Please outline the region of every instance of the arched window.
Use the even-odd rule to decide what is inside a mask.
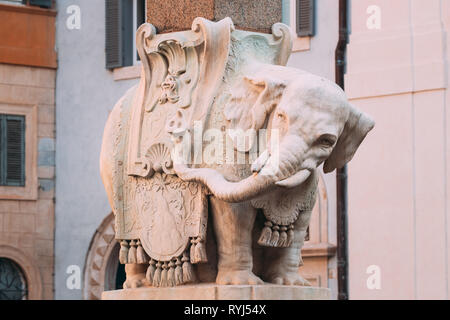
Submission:
[[[26,280],[21,268],[12,260],[5,258],[0,258],[0,300],[26,300],[28,295],[28,289]]]

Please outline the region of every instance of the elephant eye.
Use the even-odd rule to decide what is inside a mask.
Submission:
[[[284,121],[286,120],[286,116],[285,113],[281,112],[277,112],[276,116],[279,121]]]
[[[318,140],[317,139],[317,144],[323,147],[324,147],[328,148],[333,146],[334,145],[336,141],[336,137],[334,135],[330,134],[325,134],[321,136],[320,136]]]

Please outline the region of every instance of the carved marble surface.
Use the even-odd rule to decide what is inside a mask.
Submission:
[[[213,22],[198,17],[193,23],[192,30],[158,35],[150,24],[142,24],[137,33],[137,47],[143,66],[141,81],[137,87],[130,89],[114,108],[105,127],[100,163],[102,177],[115,218],[116,238],[121,242],[120,261],[126,264],[127,279],[124,288],[146,286],[165,287],[197,282],[205,278],[197,274],[201,265],[208,265],[217,284],[260,285],[265,281],[283,285],[309,285],[297,272],[302,263],[301,252],[317,193],[318,167],[323,163],[325,173],[341,167],[350,160],[364,138],[374,125],[371,119],[351,106],[342,90],[332,82],[301,70],[285,67],[292,47],[289,28],[282,24],[274,24],[271,35],[235,30],[230,19]]]

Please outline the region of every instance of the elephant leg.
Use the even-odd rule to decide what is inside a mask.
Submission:
[[[210,201],[217,244],[218,260],[218,273],[216,279],[216,283],[221,284],[231,284],[235,285],[240,284],[263,284],[262,280],[252,273],[253,266],[252,247],[252,232],[256,214],[256,210],[247,203],[228,203],[211,197]]]
[[[295,224],[294,231],[294,240],[290,247],[286,248],[266,248],[264,261],[269,265],[264,274],[264,280],[275,284],[308,286],[311,284],[298,273],[299,266],[303,265],[301,254],[301,250],[303,246],[312,211],[307,211],[300,214]]]
[[[265,267],[264,262],[265,247],[263,247],[257,243],[260,236],[261,231],[264,226],[265,218],[263,213],[261,209],[257,209],[257,213],[253,229],[252,238],[253,268],[253,273],[260,277],[263,275]]]
[[[123,288],[126,289],[132,288],[136,288],[144,286],[146,277],[146,272],[148,265],[149,264],[126,264],[125,266],[126,280],[123,285]]]

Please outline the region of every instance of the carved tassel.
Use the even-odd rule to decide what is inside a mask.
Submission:
[[[285,226],[281,226],[280,229],[280,234],[279,239],[277,245],[277,247],[286,247],[287,245],[287,235],[286,230],[287,232],[287,227]]]
[[[276,247],[278,242],[279,238],[280,235],[278,229],[279,231],[279,227],[278,225],[274,225],[272,228],[272,235],[270,241],[270,246],[272,247]]]
[[[141,244],[140,240],[137,240],[137,263],[140,264],[144,264],[148,262],[148,258],[147,255],[144,250]]]
[[[135,264],[137,263],[136,252],[136,245],[134,240],[131,240],[130,245],[130,247],[128,253],[128,263],[131,264]]]
[[[159,287],[161,280],[161,271],[162,273],[161,267],[162,263],[158,261],[156,264],[156,269],[153,278],[153,283],[152,283],[154,287]]]
[[[196,280],[195,274],[191,262],[190,264],[189,258],[188,258],[186,253],[184,253],[182,260],[183,263],[182,268],[183,279],[183,283],[188,283],[195,282]]]
[[[128,262],[128,251],[129,251],[128,247],[128,243],[126,240],[122,240],[120,243],[121,247],[120,246],[119,256],[119,260],[121,264],[127,264]]]
[[[179,257],[178,257],[176,261],[175,276],[175,285],[182,285],[183,283],[183,277],[182,266],[181,268],[182,263]]]
[[[272,231],[271,226],[272,228],[272,224],[270,221],[266,221],[265,224],[265,226],[262,231],[260,237],[258,241],[258,244],[262,246],[268,246],[270,242],[270,240],[272,236]]]
[[[199,239],[195,247],[195,259],[196,263],[204,263],[208,261],[207,258],[205,247],[203,241],[202,241]]]
[[[170,262],[168,265],[167,283],[168,286],[172,287],[176,285],[175,280],[175,263],[172,261],[170,261]]]
[[[194,264],[197,263],[196,258],[195,251],[196,243],[195,239],[191,239],[190,254],[190,262]]]
[[[160,287],[167,287],[168,285],[167,279],[168,273],[168,267],[167,262],[164,262],[163,267],[162,265],[161,279],[160,283]]]
[[[288,228],[287,237],[287,247],[290,247],[292,245],[294,238],[294,225],[292,224],[290,224]]]
[[[155,260],[151,259],[149,263],[149,267],[147,268],[146,277],[147,280],[150,285],[154,284],[153,283],[154,276],[155,272]]]

